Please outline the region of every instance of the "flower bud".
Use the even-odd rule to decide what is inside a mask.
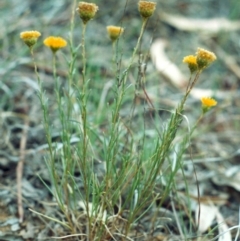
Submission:
[[[109,36],[112,41],[114,41],[118,39],[122,34],[124,31],[125,30],[121,27],[115,26],[107,26],[107,31]]]
[[[196,53],[197,55],[197,60],[198,68],[201,69],[208,67],[211,63],[217,59],[215,54],[214,53],[204,49],[200,48],[199,47]]]
[[[143,18],[149,18],[154,12],[156,8],[156,3],[154,2],[143,1],[139,1],[138,6],[139,13],[140,13]]]
[[[190,55],[183,58],[183,63],[187,63],[189,68],[190,72],[193,73],[198,70],[197,57],[192,55]]]
[[[83,2],[79,2],[78,8],[77,9],[81,19],[82,19],[83,23],[86,24],[89,20],[93,19],[95,15],[98,10],[98,6],[96,4],[92,3]]]
[[[36,43],[38,39],[41,35],[41,33],[37,31],[24,31],[26,32],[21,32],[20,34],[20,38],[24,41],[27,46],[31,48]]]

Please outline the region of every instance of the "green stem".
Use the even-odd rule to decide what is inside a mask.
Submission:
[[[196,74],[194,78],[191,82],[187,88],[186,92],[180,104],[176,109],[171,118],[166,131],[165,132],[162,139],[162,142],[157,145],[156,148],[154,158],[150,161],[154,164],[151,164],[148,176],[148,183],[144,188],[139,196],[139,203],[141,203],[146,199],[149,194],[149,190],[151,190],[154,186],[156,179],[158,176],[162,168],[162,166],[169,152],[172,143],[175,138],[178,129],[183,117],[182,118],[185,103],[192,89],[196,83],[201,73],[200,69]],[[132,215],[134,218],[141,209],[138,206],[133,212]],[[194,129],[193,129],[190,134],[192,134],[192,133]],[[128,232],[128,230],[125,231]],[[131,216],[130,219],[132,218]]]
[[[87,24],[83,23],[82,38],[82,57],[83,65],[82,74],[83,88],[85,85],[86,69],[86,53],[85,40],[85,36],[86,28]]]
[[[62,134],[63,150],[63,154],[64,162],[66,162],[66,164],[64,164],[63,177],[62,175],[63,190],[65,197],[64,202],[66,206],[70,208],[69,202],[69,198],[68,181],[67,175],[68,175],[70,167],[69,162],[69,158],[70,154],[68,148],[70,146],[69,139],[69,124],[67,118],[66,120],[64,105],[63,107],[62,97],[60,94],[60,88],[57,76],[56,59],[56,53],[57,52],[53,51],[52,64],[54,83],[55,81],[55,89],[57,97],[58,103],[58,109],[62,127]],[[70,213],[64,208],[64,210],[63,211],[68,221],[73,232],[75,231],[75,228],[70,217]]]
[[[73,2],[71,18],[70,23],[70,31],[69,38],[71,55],[71,59],[69,64],[68,73],[68,84],[67,101],[68,105],[67,110],[67,119],[69,120],[71,116],[73,107],[75,100],[72,89],[73,87],[73,81],[74,69],[76,58],[76,49],[74,49],[73,42],[74,24],[75,15],[76,11],[76,0],[73,1]]]
[[[57,80],[56,67],[56,52],[53,52],[52,63],[53,73],[54,81],[56,84]]]
[[[121,87],[119,95],[118,93],[116,108],[114,112],[113,123],[114,124],[118,120],[119,112],[123,98],[125,90],[125,86],[127,79],[129,71],[132,65],[137,52],[139,48],[144,31],[146,26],[147,22],[148,19],[143,19],[143,21],[140,33],[135,47],[129,63],[127,67],[123,73],[122,77],[120,81]]]
[[[50,159],[50,169],[52,177],[53,185],[55,187],[55,191],[56,199],[61,209],[64,209],[64,205],[61,198],[61,194],[58,188],[58,178],[57,174],[55,170],[55,160],[53,148],[51,133],[50,129],[48,116],[48,112],[44,99],[42,84],[42,82],[40,78],[36,62],[35,61],[33,50],[33,48],[30,48],[30,50],[34,66],[34,70],[37,77],[38,84],[39,88],[38,95],[40,101],[41,107],[43,111],[43,124],[46,135],[47,142],[48,144]]]
[[[146,18],[144,19],[143,20],[143,21],[140,32],[137,42],[137,43],[133,51],[133,54],[132,55],[128,66],[124,72],[122,78],[121,82],[124,81],[122,82],[126,83],[128,75],[129,70],[131,67],[133,63],[135,57],[140,45],[143,34],[147,24],[148,19]]]
[[[87,23],[83,23],[82,36],[81,42],[82,52],[82,61],[83,65],[82,70],[82,90],[80,94],[81,106],[82,131],[83,138],[82,147],[82,155],[81,159],[82,167],[81,165],[83,175],[84,183],[84,188],[86,196],[85,197],[85,201],[87,217],[88,220],[87,229],[89,240],[91,240],[92,231],[91,220],[91,214],[89,208],[90,185],[88,184],[92,181],[90,181],[89,172],[90,174],[89,168],[89,164],[87,158],[88,143],[87,126],[87,96],[86,98],[87,91],[87,87],[88,83],[86,81],[86,57],[85,36]],[[80,88],[81,89],[80,85],[78,86],[80,92]]]
[[[126,84],[130,68],[132,67],[134,60],[135,57],[140,46],[144,31],[147,23],[147,19],[143,19],[142,25],[138,39],[127,67],[123,72],[117,84],[117,88],[116,92],[117,94],[113,111],[112,118],[111,129],[110,134],[110,138],[107,149],[106,167],[105,186],[105,193],[109,196],[105,199],[111,198],[112,193],[111,189],[116,178],[113,174],[115,170],[116,158],[119,146],[118,144],[119,128],[119,114],[123,99],[125,94],[126,88]],[[108,205],[107,201],[105,201],[104,207]]]

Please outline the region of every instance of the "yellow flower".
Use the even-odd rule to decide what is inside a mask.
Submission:
[[[47,37],[44,41],[44,45],[50,48],[54,53],[61,48],[65,47],[67,44],[67,42],[62,38],[60,37],[51,36]]]
[[[187,63],[191,73],[195,72],[198,68],[197,59],[197,57],[192,55],[190,55],[183,58],[183,63]]]
[[[41,35],[41,33],[37,31],[24,31],[26,32],[21,32],[20,34],[20,38],[24,41],[27,46],[31,47],[36,43],[38,39]]]
[[[201,99],[202,105],[202,109],[203,113],[205,113],[212,107],[217,105],[217,101],[215,99],[208,97],[202,97]]]
[[[154,12],[156,8],[156,3],[154,2],[143,1],[139,1],[138,6],[139,13],[140,13],[143,18],[149,18]]]
[[[197,55],[197,60],[198,68],[201,69],[205,68],[218,58],[216,56],[214,53],[204,49],[200,48],[199,47],[196,53]]]
[[[96,4],[92,3],[83,2],[79,2],[79,4],[77,10],[79,13],[80,17],[85,25],[89,20],[93,19],[95,15],[98,10],[98,6]]]
[[[118,39],[122,34],[124,31],[125,30],[121,27],[115,26],[107,26],[107,31],[109,36],[112,41],[114,41]]]

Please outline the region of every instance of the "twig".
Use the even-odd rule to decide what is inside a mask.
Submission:
[[[58,237],[50,237],[53,239],[62,239],[74,237],[84,236],[88,236],[85,234],[71,234],[73,235],[69,235]]]
[[[235,237],[234,241],[237,241],[239,237],[240,231],[240,206],[239,209],[239,221],[238,219],[239,224],[238,225],[239,227],[235,236]]]
[[[175,218],[179,232],[180,232],[181,239],[184,240],[184,235],[183,231],[181,227],[180,221],[176,211],[174,201],[173,203],[172,192],[170,196],[171,197],[170,201],[171,199],[171,207],[172,207]]]
[[[24,216],[24,212],[22,204],[22,175],[24,162],[25,156],[25,152],[27,140],[27,132],[29,124],[29,119],[27,118],[25,118],[24,125],[25,126],[22,132],[22,136],[20,142],[20,156],[18,164],[16,169],[17,183],[17,200],[18,208],[19,222],[21,223],[23,220]]]

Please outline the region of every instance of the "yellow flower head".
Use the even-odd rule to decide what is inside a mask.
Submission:
[[[197,59],[197,57],[192,55],[188,55],[190,56],[187,56],[183,58],[183,63],[187,63],[190,71],[191,73],[195,72],[198,68]]]
[[[107,26],[107,31],[109,36],[112,41],[114,41],[118,39],[122,34],[124,31],[125,30],[121,27],[115,26]]]
[[[199,47],[196,53],[197,55],[197,60],[198,68],[201,69],[205,68],[218,58],[216,56],[214,53],[204,49],[200,48]]]
[[[20,38],[24,41],[27,46],[31,47],[36,43],[38,39],[41,35],[41,33],[37,31],[24,31],[26,32],[21,32],[20,34]]]
[[[86,24],[89,20],[93,19],[95,15],[98,10],[98,6],[96,4],[92,3],[83,2],[79,2],[79,4],[77,10],[84,24]]]
[[[202,105],[202,109],[203,113],[205,113],[212,107],[217,105],[217,101],[215,99],[208,97],[204,97],[202,98],[201,99]]]
[[[51,36],[47,37],[44,41],[44,45],[50,48],[54,53],[61,48],[65,47],[67,44],[67,42],[62,38],[60,37]]]
[[[140,13],[143,18],[149,18],[154,12],[156,8],[156,3],[154,2],[143,1],[139,1],[138,6],[139,13]]]

